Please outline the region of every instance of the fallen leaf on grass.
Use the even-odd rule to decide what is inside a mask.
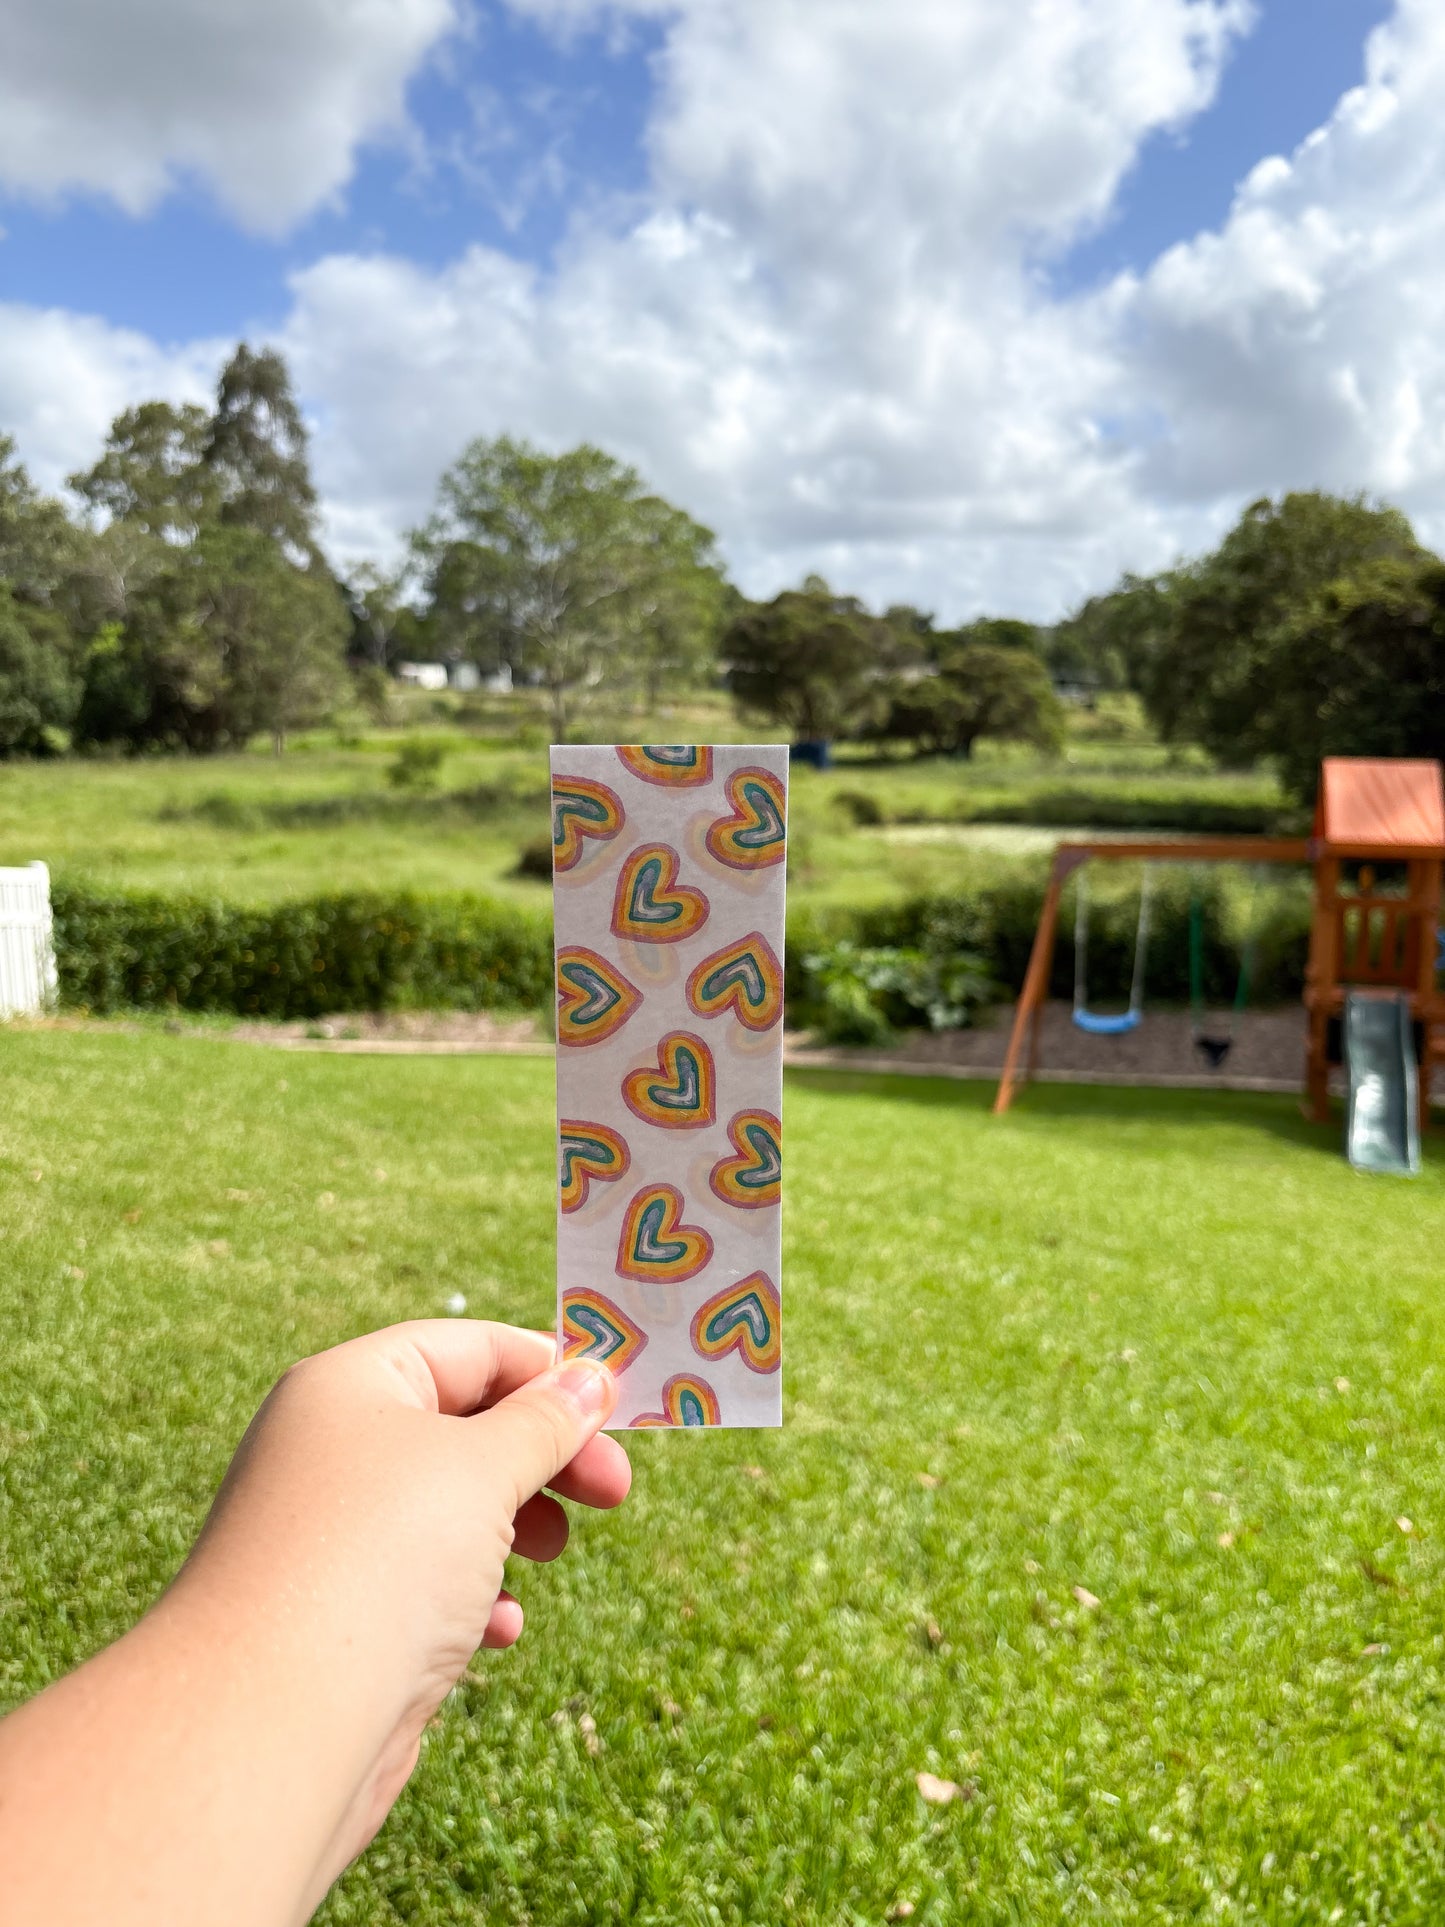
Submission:
[[[1404,1535],[1409,1536],[1413,1534],[1415,1530],[1414,1524],[1409,1517],[1402,1515],[1394,1520],[1398,1530]]]
[[[919,1484],[926,1489],[936,1489],[941,1483],[940,1478],[927,1472],[919,1472],[916,1476]]]
[[[127,1224],[134,1224],[140,1221],[143,1212],[138,1208],[125,1211],[122,1215],[122,1221]]]
[[[1100,1599],[1082,1585],[1076,1584],[1072,1589],[1073,1596],[1084,1609],[1090,1611],[1097,1609],[1101,1603]]]
[[[929,1619],[926,1623],[924,1629],[924,1635],[927,1642],[930,1646],[936,1649],[943,1643],[943,1632],[935,1619]]]
[[[888,1921],[906,1920],[912,1917],[916,1910],[914,1903],[906,1900],[897,1901],[887,1910],[886,1917]]]
[[[1235,1545],[1235,1536],[1233,1532],[1228,1530],[1219,1534],[1217,1542],[1221,1548],[1229,1549]]]
[[[926,1803],[945,1806],[964,1796],[964,1790],[958,1783],[938,1777],[927,1771],[920,1771],[915,1774],[915,1782],[919,1793]]]
[[[740,1468],[747,1477],[757,1480],[766,1476],[764,1467],[755,1465],[745,1465]]]
[[[1334,1382],[1335,1391],[1342,1395],[1348,1393],[1351,1388],[1349,1379],[1345,1377],[1337,1377]]]
[[[1369,1559],[1363,1557],[1360,1561],[1361,1570],[1372,1583],[1379,1587],[1395,1590],[1403,1590],[1400,1581],[1391,1574],[1378,1567]]]
[[[1362,1647],[1362,1656],[1376,1656],[1388,1653],[1389,1649],[1388,1645],[1380,1642],[1372,1642]]]

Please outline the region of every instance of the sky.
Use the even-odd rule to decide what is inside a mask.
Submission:
[[[1249,500],[1294,487],[1366,492],[1400,504],[1430,542],[1445,538],[1445,6],[1426,0],[256,0],[240,8],[186,0],[9,0],[0,79],[0,427],[45,487],[92,461],[116,412],[151,395],[204,400],[237,338],[283,349],[309,420],[328,543],[337,561],[394,560],[469,437],[510,432],[552,449],[596,441],[715,531],[729,570],[748,593],[767,596],[813,572],[879,606],[907,600],[953,622],[983,611],[1053,619],[1130,570],[1148,572],[1210,545]]]

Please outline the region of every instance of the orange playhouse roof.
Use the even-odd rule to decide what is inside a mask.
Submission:
[[[1445,854],[1445,790],[1442,786],[1442,765],[1434,760],[1326,758],[1322,762],[1320,788],[1315,821],[1315,836],[1326,846],[1362,854],[1412,851]]]

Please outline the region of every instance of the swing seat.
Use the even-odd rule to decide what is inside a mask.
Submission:
[[[1201,1033],[1196,1034],[1193,1041],[1196,1047],[1207,1061],[1210,1068],[1216,1070],[1220,1068],[1227,1058],[1232,1047],[1233,1037]]]
[[[1142,1020],[1142,1013],[1137,1011],[1126,1011],[1114,1014],[1103,1014],[1091,1012],[1085,1009],[1075,1009],[1072,1014],[1072,1021],[1077,1028],[1089,1034],[1099,1036],[1122,1036],[1136,1029]]]

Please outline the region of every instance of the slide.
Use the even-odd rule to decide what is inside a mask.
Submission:
[[[1415,1175],[1419,1172],[1418,1077],[1408,1000],[1405,996],[1352,992],[1345,998],[1344,1051],[1348,1082],[1346,1148],[1350,1163],[1357,1169],[1397,1175]]]

